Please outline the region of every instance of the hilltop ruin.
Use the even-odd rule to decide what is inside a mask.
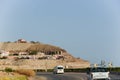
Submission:
[[[60,64],[66,67],[67,68],[85,68],[90,66],[90,63],[87,61],[82,59],[78,59],[69,54],[66,50],[59,47],[47,44],[44,44],[39,42],[35,42],[33,41],[29,42],[25,40],[19,39],[18,41],[12,42],[1,42],[0,45],[0,51],[1,49],[0,54],[0,69],[2,69],[9,66],[10,67],[14,69],[20,68],[39,69],[47,69],[45,68],[51,69],[55,66]]]

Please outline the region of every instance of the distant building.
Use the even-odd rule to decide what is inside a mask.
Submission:
[[[21,43],[27,43],[27,41],[23,39],[18,39],[18,41],[16,42]]]
[[[2,50],[0,50],[0,55],[1,59],[3,57],[8,57],[9,56],[9,52]]]

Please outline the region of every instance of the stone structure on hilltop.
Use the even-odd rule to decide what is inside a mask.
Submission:
[[[16,42],[21,43],[26,43],[28,42],[24,39],[18,39],[18,41]]]

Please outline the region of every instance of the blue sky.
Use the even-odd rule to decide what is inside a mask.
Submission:
[[[120,53],[120,1],[118,0],[0,0],[0,40],[1,42],[10,41],[15,41],[20,38],[22,38],[29,41],[38,41],[46,44],[50,44],[58,46],[65,49],[71,54],[76,57],[79,57],[83,59],[88,60],[92,63],[100,63],[101,60],[105,60],[107,62],[111,62],[116,66],[120,66],[120,57],[119,59]]]

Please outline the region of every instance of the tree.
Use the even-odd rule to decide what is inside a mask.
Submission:
[[[108,65],[109,67],[113,67],[113,63],[111,62],[109,62]]]
[[[29,41],[34,44],[37,42],[33,41]]]

